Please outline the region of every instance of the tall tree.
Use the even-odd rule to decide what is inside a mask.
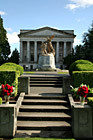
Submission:
[[[91,26],[86,34],[85,32],[83,36],[83,41],[84,45],[83,45],[85,49],[85,57],[89,60],[93,62],[93,20]]]
[[[19,64],[19,53],[17,49],[15,47],[15,49],[12,53],[10,58],[9,61],[14,63]]]
[[[88,60],[92,62],[93,62],[93,20],[91,26],[88,31],[88,32],[83,34],[83,42],[82,40],[83,44],[84,45],[77,45],[74,50],[74,53],[71,54],[64,58],[64,62],[63,62],[66,66],[67,64],[68,69],[72,62],[73,62],[79,59],[83,59]]]
[[[6,62],[8,59],[9,54],[11,53],[10,48],[10,47],[7,37],[7,33],[3,26],[3,20],[0,15],[0,58],[3,59],[3,62]],[[1,61],[0,63],[2,63]]]

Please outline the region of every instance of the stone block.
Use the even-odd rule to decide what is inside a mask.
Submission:
[[[92,136],[92,108],[90,106],[86,105],[83,106],[75,104],[74,105],[72,108],[72,125],[73,133],[75,138],[91,138]]]
[[[27,76],[28,77],[22,76],[18,78],[19,85],[18,88],[18,93],[25,92],[25,94],[30,94],[30,88],[29,81],[29,77]]]
[[[48,54],[50,55],[42,56],[44,55],[39,56],[39,59],[38,68],[43,70],[52,69],[56,69],[55,66],[55,59],[53,54]]]
[[[16,105],[9,105],[11,104],[7,105],[2,105],[4,104],[0,105],[0,137],[13,137],[15,134],[16,129],[17,125],[17,121],[16,110]]]
[[[63,94],[67,94],[72,92],[71,91],[70,85],[73,85],[73,80],[71,76],[65,76],[67,77],[63,77]]]

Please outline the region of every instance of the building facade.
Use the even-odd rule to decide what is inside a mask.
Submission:
[[[44,27],[34,30],[20,30],[20,34],[18,35],[20,39],[20,65],[24,67],[24,69],[32,70],[37,68],[38,64],[39,56],[41,53],[41,49],[40,47],[42,43],[43,42],[49,37],[53,35],[54,35],[54,37],[52,41],[52,44],[54,48],[56,53],[55,54],[55,63],[57,68],[63,68],[63,58],[67,56],[67,55],[71,53],[73,46],[75,36],[74,34],[74,30],[60,30],[49,27]]]

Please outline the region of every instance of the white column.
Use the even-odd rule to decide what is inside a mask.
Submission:
[[[23,60],[23,43],[24,42],[20,41],[20,62],[24,61]]]
[[[30,42],[28,40],[27,45],[27,62],[31,61],[30,60]]]
[[[64,42],[64,57],[66,57],[66,42]]]
[[[37,62],[37,42],[35,40],[34,45],[34,62]]]
[[[72,54],[73,43],[72,41],[71,44],[71,52]]]
[[[59,42],[57,42],[56,47],[56,62],[60,61],[59,60]]]

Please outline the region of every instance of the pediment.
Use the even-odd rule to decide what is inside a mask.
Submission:
[[[36,30],[30,30],[25,32],[21,34],[21,33],[19,34],[25,37],[31,37],[35,36],[33,37],[37,36],[41,37],[39,36],[47,36],[45,37],[50,36],[54,35],[56,37],[57,36],[61,37],[59,36],[63,37],[61,36],[68,37],[74,36],[74,34],[60,30],[59,30],[52,28],[47,27],[43,28],[40,28]]]

